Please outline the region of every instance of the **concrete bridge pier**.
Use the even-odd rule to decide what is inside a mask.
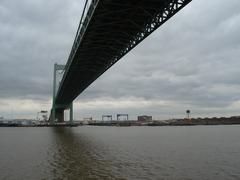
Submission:
[[[64,114],[65,110],[69,110],[69,122],[72,123],[73,123],[73,103],[72,103],[68,105],[66,105],[60,106],[60,107],[56,105],[53,105],[51,112],[50,123],[53,124],[56,122],[60,122],[60,123],[65,121],[64,116]]]
[[[64,109],[57,109],[55,112],[55,118],[57,121],[58,122],[64,122]]]

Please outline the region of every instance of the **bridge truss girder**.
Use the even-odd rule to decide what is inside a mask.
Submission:
[[[80,25],[70,54],[60,86],[56,95],[56,103],[61,104],[69,104],[94,81],[113,65],[126,54],[130,51],[168,20],[192,0],[124,0],[120,1],[114,0],[93,0],[88,11],[86,17]]]

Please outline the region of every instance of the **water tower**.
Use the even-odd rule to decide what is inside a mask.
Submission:
[[[190,115],[191,111],[190,110],[186,110],[186,113],[187,119],[190,119]]]
[[[186,110],[186,118],[188,123],[191,123],[191,111],[190,110]]]

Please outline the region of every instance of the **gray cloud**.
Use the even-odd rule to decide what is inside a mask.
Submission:
[[[139,112],[160,115],[183,114],[186,107],[194,110],[196,115],[238,114],[236,105],[240,100],[239,60],[240,50],[240,38],[239,34],[240,24],[239,0],[231,0],[227,2],[220,0],[209,1],[205,0],[193,1],[185,8],[122,59],[90,86],[85,92],[78,97],[75,103],[82,103],[99,102],[110,99],[115,102],[132,99],[136,104],[136,108],[132,107],[124,108],[119,106],[119,110],[135,115]],[[0,59],[1,63],[0,70],[0,99],[30,99],[43,102],[50,100],[52,92],[52,71],[54,62],[65,63],[69,53],[78,24],[84,2],[72,1],[71,2],[54,0],[49,2],[44,0],[34,1],[25,0],[21,1],[0,1]],[[106,112],[115,113],[119,111],[109,106],[102,110],[99,105],[83,110],[76,108],[76,116],[92,114],[99,115]],[[157,101],[165,101],[170,103],[163,106],[158,106]],[[143,100],[150,103],[145,106],[137,106]]]
[[[0,98],[15,98],[42,97],[49,98],[52,88],[52,78],[53,64],[55,61],[64,63],[66,61],[74,36],[81,13],[81,4],[76,1],[69,3],[65,1],[32,1],[27,0],[23,1],[1,1],[0,6],[0,27],[1,25],[0,34],[1,41],[0,44],[0,55],[1,63],[0,70],[1,74],[0,81]]]

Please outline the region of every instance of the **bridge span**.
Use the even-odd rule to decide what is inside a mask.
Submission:
[[[71,51],[67,62],[63,69],[64,73],[58,89],[54,88],[53,99],[53,103],[50,120],[53,124],[56,120],[60,122],[64,121],[64,110],[70,109],[70,122],[72,119],[72,103],[76,97],[80,94],[93,82],[107,70],[142,41],[184,7],[192,0],[120,0],[86,0],[83,13],[80,22]],[[54,82],[54,87],[56,87],[56,82]],[[56,66],[54,73],[57,71]]]

